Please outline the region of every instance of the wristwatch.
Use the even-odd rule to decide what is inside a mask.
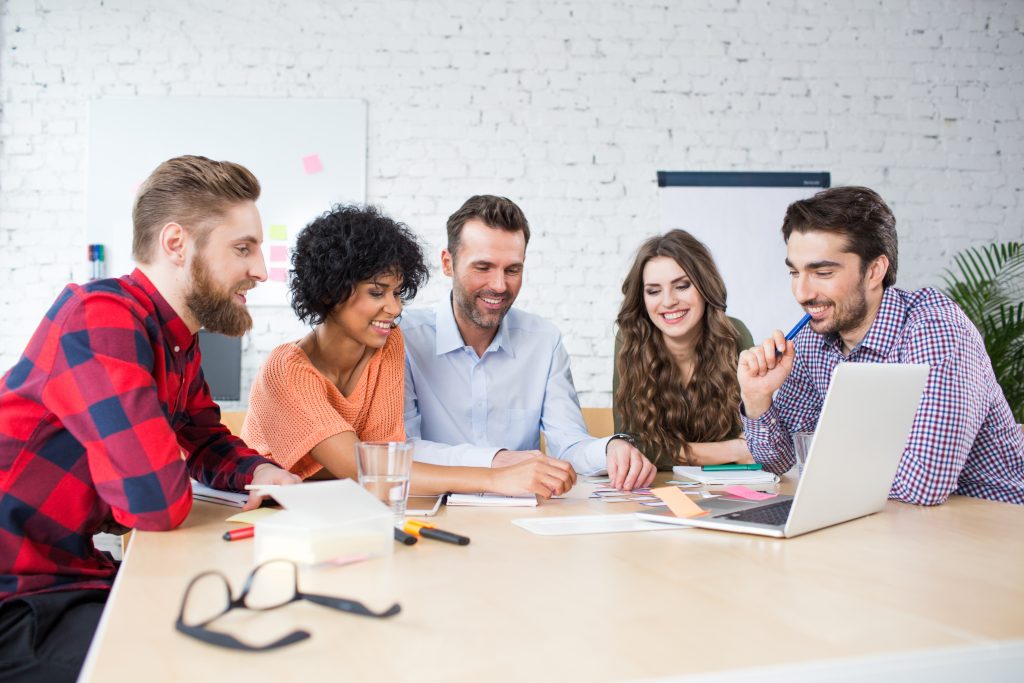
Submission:
[[[613,440],[617,439],[621,439],[625,441],[634,447],[637,447],[637,441],[633,435],[626,433],[616,433],[611,435],[606,445],[606,454],[607,452],[608,446]]]

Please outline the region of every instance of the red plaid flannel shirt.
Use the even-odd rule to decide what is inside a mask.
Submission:
[[[110,588],[115,566],[93,546],[92,537],[110,519],[126,527],[165,531],[181,524],[190,511],[192,500],[189,476],[218,489],[243,490],[258,465],[268,462],[221,425],[219,407],[213,402],[201,370],[198,340],[140,270],[128,276],[66,287],[47,313],[17,364],[0,379],[0,600],[15,595],[73,589]]]

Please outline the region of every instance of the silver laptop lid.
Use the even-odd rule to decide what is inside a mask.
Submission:
[[[857,363],[842,363],[834,371],[785,530],[785,536],[793,536],[876,512],[884,507],[904,449],[928,375],[929,365]]]

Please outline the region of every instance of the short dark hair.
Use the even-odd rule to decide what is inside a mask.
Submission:
[[[878,256],[885,255],[890,263],[883,280],[883,289],[895,285],[897,272],[898,242],[895,217],[888,206],[877,193],[867,187],[847,186],[827,189],[817,193],[811,198],[797,201],[789,205],[783,222],[782,233],[787,244],[792,232],[824,231],[842,235],[846,238],[848,252],[857,254],[861,259],[862,274]]]
[[[420,245],[408,227],[383,215],[378,208],[338,205],[311,222],[299,233],[291,259],[292,267],[290,285],[292,307],[299,319],[312,325],[321,324],[337,306],[345,302],[352,294],[357,284],[384,273],[398,273],[403,279],[400,294],[403,300],[411,300],[430,275]]]
[[[133,207],[133,258],[140,263],[149,263],[158,234],[164,225],[175,221],[192,233],[200,247],[204,245],[211,228],[209,218],[220,219],[232,205],[247,201],[256,201],[260,195],[260,184],[252,173],[242,165],[227,161],[214,161],[202,156],[187,155],[170,159],[160,164],[140,186]]]
[[[447,250],[454,258],[461,240],[461,233],[465,223],[472,219],[480,220],[489,227],[514,232],[522,231],[527,245],[530,238],[529,224],[522,210],[508,198],[489,195],[476,195],[469,198],[447,221]]]

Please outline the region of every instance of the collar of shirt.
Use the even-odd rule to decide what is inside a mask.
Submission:
[[[873,322],[864,338],[850,351],[849,358],[865,350],[869,350],[880,358],[886,358],[904,322],[907,312],[907,306],[897,289],[893,287],[889,287],[884,290],[879,309]],[[838,334],[832,334],[822,337],[822,348],[842,355],[842,340]]]
[[[444,297],[435,305],[436,344],[435,351],[437,356],[444,355],[452,351],[465,348],[467,346],[459,330],[454,313],[451,292],[448,297]],[[503,350],[514,358],[515,356],[508,333],[507,326],[503,321],[491,343],[483,355],[498,350]]]
[[[187,352],[196,341],[197,335],[192,334],[185,323],[143,272],[137,268],[126,278],[133,284],[140,288],[151,300],[155,308],[156,315],[167,341],[168,346],[176,353]]]

